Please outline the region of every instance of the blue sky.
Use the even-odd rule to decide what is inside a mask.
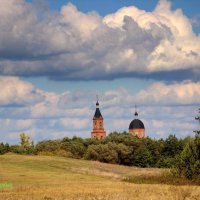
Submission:
[[[110,13],[115,12],[119,9],[126,6],[135,6],[141,9],[143,9],[147,11],[151,11],[154,9],[158,2],[158,0],[151,0],[147,1],[139,0],[121,0],[115,1],[117,0],[110,0],[108,1],[104,0],[100,1],[82,0],[84,1],[78,0],[70,0],[72,1],[64,0],[58,0],[56,1],[52,0],[48,0],[48,4],[52,10],[60,10],[61,7],[69,2],[70,2],[76,5],[78,9],[84,12],[88,12],[95,11],[104,16]],[[193,0],[188,1],[186,0],[172,0],[171,2],[173,10],[174,9],[181,8],[187,16],[192,17],[199,15],[199,1]],[[27,1],[30,2],[34,2],[31,0]]]
[[[72,1],[64,0],[55,0],[57,1],[51,0],[47,0],[49,1],[46,1],[51,10],[55,10],[59,11],[63,5],[68,3],[70,2],[77,6],[78,9],[83,12],[89,12],[93,11],[97,12],[102,16],[104,16],[110,13],[114,13],[115,12],[119,9],[126,6],[135,6],[141,9],[143,9],[147,11],[152,11],[156,6],[158,2],[158,0],[151,0],[147,1],[143,0],[110,0],[108,1],[104,0],[100,1],[84,0],[83,1],[79,0],[70,0]],[[174,10],[178,8],[182,9],[185,15],[186,15],[190,18],[199,18],[200,13],[199,9],[200,5],[200,2],[197,0],[189,0],[191,1],[183,0],[171,0],[172,9]],[[200,31],[200,27],[198,26],[199,27],[194,27],[195,32],[199,33]],[[33,0],[28,0],[28,2],[34,2]],[[39,2],[37,0],[35,2]]]
[[[134,104],[138,105],[140,119],[144,122],[146,129],[146,135],[155,138],[166,137],[170,134],[175,134],[179,137],[192,136],[193,130],[199,127],[194,119],[200,103],[200,3],[195,0],[174,0],[170,1],[164,0],[118,0],[103,1],[80,0],[65,1],[57,0],[12,0],[1,2],[0,11],[0,44],[0,87],[1,91],[0,104],[0,141],[16,143],[20,132],[27,132],[35,142],[42,139],[61,138],[67,136],[71,137],[75,135],[83,137],[89,137],[92,126],[91,120],[95,109],[96,93],[100,99],[100,107],[105,120],[105,128],[108,133],[112,131],[127,131],[129,124],[134,117]]]

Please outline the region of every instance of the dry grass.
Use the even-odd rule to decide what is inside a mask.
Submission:
[[[135,184],[122,181],[128,177],[133,177],[136,179],[142,177],[162,176],[164,170],[158,169],[145,169],[113,165],[90,161],[78,160],[62,158],[58,157],[38,156],[5,155],[0,157],[0,183],[12,183],[14,188],[0,189],[0,200],[70,200],[140,200],[138,199],[147,200],[200,200],[200,186],[177,186],[161,184]]]

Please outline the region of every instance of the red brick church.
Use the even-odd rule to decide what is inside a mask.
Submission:
[[[104,129],[103,118],[100,111],[99,107],[99,103],[97,99],[96,108],[96,109],[93,119],[93,131],[91,133],[91,138],[96,139],[102,139],[106,137],[106,133]]]
[[[99,108],[99,104],[98,99],[96,105],[96,110],[93,119],[93,129],[91,133],[91,138],[94,139],[101,139],[106,138],[106,133],[104,129],[104,120],[102,116]],[[131,121],[128,132],[131,134],[140,138],[144,138],[145,136],[145,129],[144,125],[142,121],[138,119],[138,113],[136,109],[135,110],[135,119]]]

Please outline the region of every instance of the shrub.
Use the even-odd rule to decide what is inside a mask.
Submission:
[[[143,145],[139,147],[134,153],[134,158],[133,163],[135,166],[144,167],[148,167],[152,165],[153,163],[152,164],[153,159],[152,161],[152,156],[149,150]]]
[[[200,136],[198,135],[196,135],[195,139],[187,144],[182,152],[178,158],[175,166],[172,171],[173,173],[176,172],[176,175],[185,177],[188,179],[192,180],[196,180],[200,181]]]
[[[9,152],[10,149],[9,144],[5,143],[7,144],[1,143],[0,144],[0,155],[4,154],[8,152]]]

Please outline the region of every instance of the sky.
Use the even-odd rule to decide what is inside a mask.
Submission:
[[[152,138],[167,138],[171,133],[180,138],[188,136],[194,136],[194,130],[199,128],[199,124],[193,119],[198,113],[200,103],[200,2],[193,0],[117,0],[106,1],[76,0],[69,1],[65,0],[0,0],[0,7],[0,138],[0,142],[19,143],[19,133],[24,132],[30,136],[35,142],[43,140],[77,136],[85,138],[90,137],[92,126],[92,119],[95,111],[96,95],[99,96],[100,109],[104,119],[104,127],[107,133],[115,131],[128,131],[129,124],[134,118],[135,104],[138,108],[139,118],[144,122],[146,135]]]

